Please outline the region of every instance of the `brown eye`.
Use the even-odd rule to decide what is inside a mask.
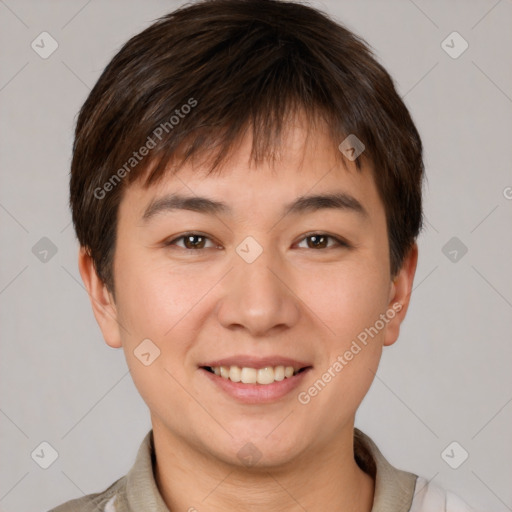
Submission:
[[[187,233],[164,244],[167,246],[177,246],[184,249],[195,250],[206,249],[205,245],[207,241],[211,241],[211,239],[199,233]],[[181,241],[183,239],[183,245],[178,245],[177,242]],[[212,248],[217,246],[212,242]]]
[[[200,235],[188,235],[183,237],[184,241],[184,244],[187,249],[200,249],[204,248],[205,237],[204,237]]]
[[[322,233],[315,233],[307,236],[302,239],[300,243],[306,240],[307,248],[312,249],[326,249],[338,247],[348,247],[347,243],[335,237]],[[333,240],[334,244],[329,245],[328,242],[329,240]]]
[[[306,238],[312,242],[307,245],[311,248],[324,248],[327,246],[327,242],[330,237],[323,235],[313,235]]]

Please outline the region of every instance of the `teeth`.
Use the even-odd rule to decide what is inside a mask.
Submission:
[[[211,367],[211,370],[217,375],[235,382],[241,382],[247,384],[254,384],[258,383],[263,385],[270,384],[276,381],[281,381],[298,373],[292,366],[284,366],[280,366],[272,367],[271,366],[258,369],[248,367],[230,366]]]
[[[267,367],[259,369],[258,368],[257,375],[257,382],[260,384],[269,384],[273,382],[274,382],[274,371],[273,367]]]
[[[245,383],[246,384],[255,384],[257,381],[257,370],[253,368],[243,367],[241,370],[241,382]]]
[[[241,380],[241,370],[242,369],[237,366],[231,366],[229,370],[229,375],[228,377],[231,381],[236,382],[240,382]]]
[[[278,366],[274,368],[274,380],[276,381],[280,381],[284,380],[285,376],[285,370],[284,366]]]

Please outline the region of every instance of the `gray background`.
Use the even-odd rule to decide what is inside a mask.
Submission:
[[[356,425],[370,435],[395,466],[410,470],[455,492],[477,508],[498,511],[512,510],[512,371],[512,275],[511,262],[512,176],[511,172],[512,108],[512,0],[446,1],[345,1],[311,2],[323,8],[362,36],[375,48],[376,54],[394,78],[423,138],[428,179],[425,188],[426,228],[419,239],[420,257],[411,306],[399,341],[385,351],[378,375],[356,418]],[[107,347],[97,326],[77,268],[77,247],[68,210],[68,176],[75,115],[98,76],[123,42],[182,1],[52,1],[0,0],[0,153],[1,181],[0,197],[1,251],[0,272],[1,380],[0,509],[4,511],[42,511],[81,494],[101,491],[129,470],[141,440],[150,427],[148,411],[130,379],[122,352]],[[30,46],[41,31],[48,31],[60,46],[48,59],[42,59]],[[45,471],[30,456],[43,440],[51,443],[60,457]],[[469,453],[469,458],[457,469],[450,468],[440,454],[454,440]],[[455,60],[444,51],[441,42],[455,30],[469,43],[469,48]],[[42,262],[31,249],[44,236],[57,247],[57,253]],[[452,464],[461,458],[462,448],[449,452]],[[442,249],[453,236],[458,238],[453,247]],[[469,249],[462,257],[461,242]]]

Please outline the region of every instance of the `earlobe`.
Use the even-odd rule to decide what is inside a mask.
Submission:
[[[90,299],[94,315],[106,342],[111,348],[120,348],[122,345],[120,333],[119,329],[117,309],[112,296],[107,287],[99,277],[94,266],[93,260],[88,252],[84,247],[80,247],[78,257],[78,264],[80,273]]]
[[[404,259],[401,269],[392,281],[390,289],[390,298],[388,306],[387,314],[390,320],[387,326],[384,341],[385,346],[392,345],[398,338],[401,324],[405,318],[410,301],[415,273],[416,272],[418,256],[418,248],[416,243],[414,243]]]

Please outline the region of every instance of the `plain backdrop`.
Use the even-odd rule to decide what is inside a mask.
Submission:
[[[511,341],[512,315],[512,154],[512,0],[326,1],[313,2],[368,41],[393,77],[424,140],[427,181],[424,188],[427,225],[419,240],[420,256],[411,306],[398,343],[385,349],[379,372],[356,417],[356,425],[371,436],[391,463],[449,488],[478,509],[503,512],[512,509],[512,345]],[[1,391],[0,426],[0,510],[32,512],[48,509],[74,497],[101,491],[129,470],[144,434],[150,429],[149,412],[130,379],[122,351],[107,348],[96,323],[77,268],[77,245],[68,208],[68,177],[75,116],[106,64],[128,38],[147,27],[152,21],[182,4],[177,1],[66,0],[0,0],[0,215],[1,237],[0,275]],[[56,51],[44,60],[30,45],[45,30],[58,44]],[[48,469],[41,468],[35,455],[45,448],[47,441],[59,456]],[[470,455],[456,470],[441,455],[453,441],[450,463]],[[38,254],[38,243],[52,247],[43,262]],[[466,43],[469,48],[454,58]]]

